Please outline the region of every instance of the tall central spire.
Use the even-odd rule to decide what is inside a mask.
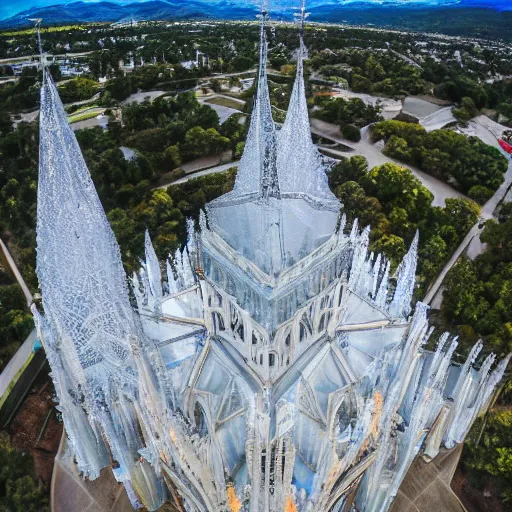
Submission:
[[[258,80],[258,87],[255,104],[256,115],[259,120],[259,136],[262,153],[262,159],[260,163],[260,195],[264,198],[280,196],[277,170],[276,145],[277,147],[275,128],[272,116],[268,85],[266,66],[267,62],[268,43],[266,37],[265,24],[269,14],[263,9],[261,13],[260,36],[260,58]]]
[[[297,63],[296,76],[285,122],[279,133],[279,138],[277,162],[278,174],[282,193],[304,193],[316,197],[335,201],[335,198],[329,188],[326,173],[319,153],[311,138],[308,109],[305,91],[304,74],[304,61],[306,50],[303,39],[305,21],[308,15],[305,9],[305,1],[303,0],[300,12],[295,15],[300,28],[299,37],[299,47],[297,53]]]
[[[254,99],[252,115],[244,151],[240,164],[234,189],[235,195],[257,194],[263,198],[276,197],[280,196],[277,168],[277,139],[274,121],[273,123],[266,68],[268,45],[266,34],[266,24],[268,14],[263,6],[259,16],[260,23],[259,64],[257,82],[257,91]]]
[[[248,135],[233,191],[218,198],[207,205],[210,223],[214,231],[239,253],[252,262],[267,274],[276,277],[285,269],[306,256],[329,239],[336,228],[340,206],[339,202],[329,189],[325,167],[311,137],[304,83],[303,62],[305,50],[302,38],[306,16],[304,2],[299,15],[300,27],[300,44],[297,61],[297,72],[286,120],[280,131],[276,131],[272,117],[266,69],[267,57],[267,42],[265,28],[267,13],[263,7],[260,16],[260,56],[257,87]]]

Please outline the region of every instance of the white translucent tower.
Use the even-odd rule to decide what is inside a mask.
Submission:
[[[188,244],[171,254],[163,266],[146,231],[145,260],[132,278],[133,310],[119,251],[50,75],[45,73],[42,91],[40,132],[41,152],[38,198],[37,267],[43,298],[44,313],[32,308],[52,371],[70,447],[82,476],[94,479],[110,463],[117,481],[123,482],[135,508],[141,504],[154,511],[169,497],[178,510],[194,512],[347,512],[352,505],[365,512],[388,511],[414,459],[421,455],[426,461],[462,442],[475,418],[486,408],[510,358],[496,364],[493,354],[479,365],[479,342],[461,367],[450,362],[458,341],[442,334],[433,353],[424,348],[432,332],[427,319],[428,305],[413,302],[419,233],[395,273],[386,257],[370,251],[370,226],[361,229],[356,219],[349,230],[340,204],[328,188],[326,169],[311,139],[304,85],[304,22],[306,14],[302,4],[296,78],[285,123],[279,132],[272,119],[266,72],[266,12],[261,13],[259,71],[251,123],[234,190],[209,203],[197,223],[187,221]]]

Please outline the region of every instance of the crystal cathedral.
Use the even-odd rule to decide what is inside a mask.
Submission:
[[[423,348],[431,333],[427,321],[427,306],[419,301],[411,310],[416,268],[418,235],[394,274],[386,257],[368,252],[370,227],[360,230],[356,220],[348,233],[342,207],[327,185],[326,169],[311,138],[303,77],[304,44],[302,11],[296,76],[286,120],[279,131],[272,119],[266,72],[266,13],[261,16],[257,87],[247,140],[233,190],[208,204],[197,226],[188,221],[188,244],[161,266],[146,232],[145,260],[128,287],[118,247],[50,74],[45,71],[40,110],[40,159],[37,220],[37,269],[45,312],[32,308],[51,368],[70,448],[83,478],[96,479],[103,467],[111,466],[116,479],[124,484],[133,506],[155,511],[169,498],[178,510],[193,512],[310,512],[387,511],[415,457],[434,458],[439,451],[462,442],[476,416],[485,409],[509,359],[501,361],[491,372],[495,357],[489,356],[478,369],[473,365],[482,345],[478,342],[462,367],[450,363],[457,341],[444,333],[433,353]]]

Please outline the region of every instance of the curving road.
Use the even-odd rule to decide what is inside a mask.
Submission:
[[[464,198],[467,197],[446,183],[412,166],[403,163],[388,157],[382,153],[380,147],[370,142],[368,127],[363,128],[361,141],[356,143],[349,141],[342,136],[338,126],[321,120],[312,118],[310,121],[312,133],[335,142],[343,144],[354,150],[349,154],[339,152],[339,156],[345,156],[360,155],[366,157],[370,169],[376,166],[388,163],[394,163],[410,169],[415,176],[422,182],[424,186],[430,190],[434,196],[433,206],[444,206],[446,198]]]
[[[470,124],[471,135],[477,136],[486,143],[498,148],[501,152],[509,161],[508,168],[504,176],[504,181],[494,194],[483,206],[480,213],[480,218],[477,223],[473,226],[429,289],[423,301],[427,304],[435,304],[435,308],[439,308],[442,302],[442,297],[437,295],[442,293],[442,284],[447,274],[457,261],[467,247],[468,254],[473,259],[486,250],[486,245],[481,242],[480,236],[484,228],[483,221],[491,219],[498,204],[504,197],[508,189],[512,184],[512,161],[509,155],[502,150],[497,141],[497,136],[502,135],[497,125],[484,116],[477,116]]]
[[[233,161],[225,164],[221,164],[207,169],[192,173],[184,177],[170,183],[156,187],[155,189],[166,189],[172,185],[176,185],[184,183],[192,179],[200,177],[205,175],[217,173],[225,172],[229,169],[234,167],[238,167],[240,161]]]

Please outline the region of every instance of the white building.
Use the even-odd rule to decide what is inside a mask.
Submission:
[[[233,191],[209,203],[197,231],[190,220],[188,245],[166,261],[166,278],[146,233],[146,259],[131,281],[137,308],[132,308],[118,246],[103,210],[50,75],[46,72],[41,100],[41,154],[38,197],[37,270],[42,290],[44,313],[33,310],[51,368],[67,434],[80,472],[92,479],[113,460],[116,480],[124,483],[135,506],[140,502],[154,511],[167,499],[166,483],[181,510],[198,512],[347,511],[349,499],[355,496],[354,511],[387,511],[410,465],[419,452],[433,458],[441,448],[461,443],[476,416],[484,409],[509,360],[502,361],[491,372],[492,356],[477,370],[473,364],[482,344],[477,345],[462,368],[450,363],[457,341],[442,335],[434,354],[422,348],[430,335],[426,305],[418,303],[412,308],[418,236],[393,277],[386,257],[368,253],[369,227],[360,230],[356,221],[347,233],[341,205],[330,191],[322,162],[310,135],[303,77],[303,45],[301,33],[297,73],[286,121],[278,134],[272,119],[266,72],[267,46],[263,14],[257,91],[248,136]]]

